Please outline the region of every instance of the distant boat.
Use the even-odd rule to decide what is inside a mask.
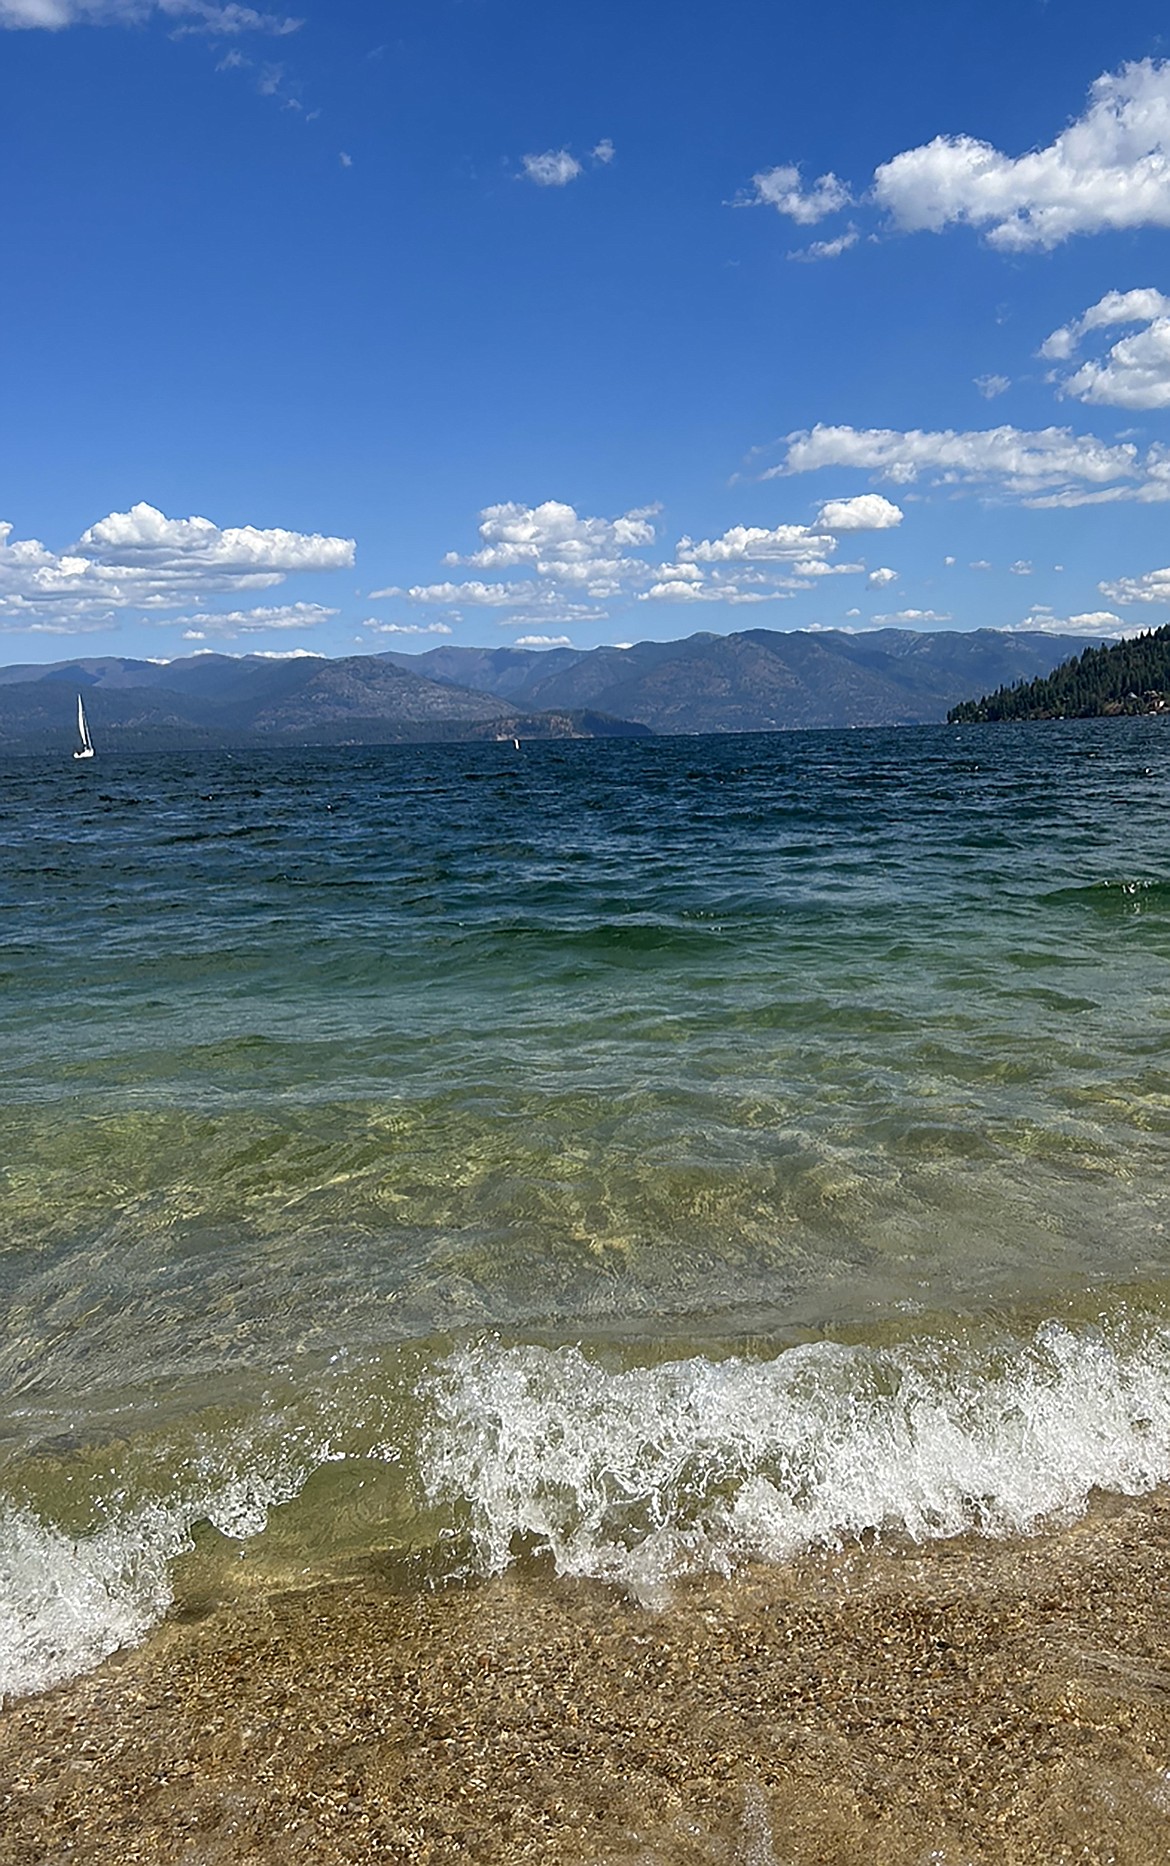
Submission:
[[[95,753],[88,726],[82,697],[79,693],[77,702],[78,714],[78,727],[81,743],[81,747],[73,752],[74,759],[92,759]]]

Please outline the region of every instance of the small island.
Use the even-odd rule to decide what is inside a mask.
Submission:
[[[1170,624],[1127,640],[1090,648],[1060,664],[1051,674],[997,689],[994,693],[956,705],[947,713],[948,724],[1163,714],[1170,711]]]

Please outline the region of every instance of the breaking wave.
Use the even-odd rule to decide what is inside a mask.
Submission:
[[[1170,1332],[1158,1326],[1125,1340],[1050,1322],[1028,1340],[984,1352],[931,1340],[886,1349],[819,1343],[793,1348],[771,1361],[693,1359],[611,1372],[576,1350],[482,1344],[455,1352],[431,1380],[432,1423],[421,1449],[421,1476],[430,1501],[451,1510],[472,1542],[479,1571],[498,1574],[522,1553],[544,1553],[561,1574],[615,1580],[646,1596],[689,1571],[730,1571],[738,1562],[787,1562],[802,1552],[890,1530],[918,1542],[972,1532],[1001,1537],[1074,1518],[1095,1489],[1141,1495],[1170,1476]]]
[[[270,1509],[296,1495],[309,1472],[292,1464],[273,1476],[235,1475],[208,1492],[168,1501],[152,1500],[111,1513],[104,1525],[87,1535],[72,1535],[25,1507],[0,1500],[0,1706],[12,1698],[44,1691],[93,1669],[114,1652],[139,1644],[166,1613],[173,1600],[172,1564],[193,1546],[192,1532],[198,1522],[208,1521],[225,1536],[241,1542],[264,1532]]]
[[[1138,1496],[1170,1478],[1170,1326],[1152,1322],[1109,1330],[1049,1322],[1025,1340],[969,1341],[921,1337],[895,1346],[801,1345],[769,1359],[691,1357],[657,1365],[613,1366],[578,1349],[470,1343],[430,1366],[411,1394],[360,1382],[316,1399],[320,1430],[270,1416],[261,1432],[234,1432],[152,1493],[108,1498],[85,1533],[71,1532],[18,1501],[0,1501],[0,1699],[43,1691],[92,1669],[117,1650],[139,1644],[173,1604],[173,1568],[205,1521],[239,1544],[264,1535],[271,1510],[298,1497],[315,1470],[350,1459],[395,1468],[407,1481],[401,1522],[384,1512],[369,1533],[426,1554],[431,1572],[494,1574],[535,1555],[564,1575],[616,1582],[651,1604],[679,1577],[703,1571],[730,1573],[743,1562],[787,1563],[809,1549],[842,1547],[887,1532],[919,1543],[969,1532],[1003,1537],[1073,1520],[1095,1489]]]

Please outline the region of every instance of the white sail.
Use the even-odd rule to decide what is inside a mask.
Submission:
[[[82,696],[78,694],[78,730],[81,741],[81,747],[73,753],[74,759],[88,759],[94,756],[94,749],[88,727]]]

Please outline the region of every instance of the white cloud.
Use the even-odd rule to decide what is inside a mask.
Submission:
[[[883,566],[876,569],[870,573],[867,579],[867,586],[875,589],[885,587],[897,580],[899,572],[891,568]]]
[[[974,379],[975,385],[983,397],[988,400],[993,399],[1006,392],[1011,386],[1011,380],[1005,376],[997,374],[985,374]]]
[[[185,33],[205,32],[212,36],[225,36],[253,32],[284,36],[299,31],[304,22],[299,18],[262,13],[248,6],[233,4],[207,4],[202,0],[155,0],[158,10],[167,15],[193,20],[179,30]]]
[[[903,231],[937,231],[956,222],[986,228],[989,242],[1002,250],[1050,249],[1075,234],[1147,226],[1170,227],[1170,63],[1146,59],[1101,76],[1092,86],[1086,111],[1046,146],[1014,159],[970,135],[940,135],[930,143],[901,153],[875,171],[874,197]]]
[[[1154,287],[1108,292],[1078,318],[1052,332],[1041,347],[1040,355],[1060,363],[1071,360],[1087,333],[1130,323],[1145,327],[1108,346],[1102,358],[1087,360],[1069,376],[1057,379],[1062,393],[1088,403],[1144,410],[1170,407],[1170,298]]]
[[[1170,485],[1157,492],[1152,487],[1157,478],[1170,479],[1170,464],[1153,448],[1142,461],[1133,442],[1109,443],[1059,427],[1027,432],[1008,426],[976,431],[939,431],[872,429],[819,425],[811,430],[789,434],[785,460],[762,475],[764,479],[833,467],[869,470],[900,486],[914,483],[922,474],[943,485],[992,485],[1031,504],[1080,504],[1094,500],[1084,487],[1102,488],[1105,499],[1170,497]],[[1143,481],[1145,485],[1115,486],[1114,481]]]
[[[808,586],[802,583],[786,588],[782,582],[773,582],[764,587],[754,588],[741,579],[719,578],[697,583],[681,576],[661,578],[639,594],[638,600],[690,603],[724,603],[734,606],[788,599],[795,588]]]
[[[712,563],[758,561],[780,561],[804,565],[811,559],[825,559],[836,547],[836,540],[826,533],[801,524],[781,524],[773,528],[736,525],[716,539],[697,542],[685,537],[678,542],[678,557],[698,563]]]
[[[1170,567],[1150,571],[1138,577],[1129,577],[1100,583],[1098,587],[1107,600],[1125,605],[1134,603],[1147,604],[1157,603],[1170,605]]]
[[[827,502],[822,506],[816,522],[817,530],[832,532],[891,529],[903,523],[904,514],[901,508],[881,495],[871,493]]]
[[[241,592],[278,586],[290,573],[349,568],[354,562],[354,540],[248,527],[221,529],[203,517],[173,520],[145,503],[123,513],[113,513],[89,528],[67,553],[54,553],[37,540],[12,540],[12,525],[0,523],[0,619],[17,625],[71,627],[127,609],[166,611],[217,593]]]
[[[1006,632],[1033,632],[1048,635],[1078,635],[1097,640],[1122,637],[1140,632],[1138,627],[1126,623],[1111,611],[1103,610],[1083,613],[1064,618],[1058,617],[1047,611],[1033,611],[1021,622],[1011,625]]]
[[[166,618],[166,626],[186,626],[189,631],[198,630],[199,638],[215,635],[231,638],[243,634],[315,627],[337,616],[338,610],[316,604],[300,602],[286,605],[225,612],[210,612],[193,615]]]
[[[1170,407],[1170,319],[1160,319],[1141,333],[1122,340],[1112,347],[1105,362],[1086,362],[1064,385],[1065,392],[1084,402],[1144,410]]]
[[[582,164],[565,149],[536,154],[526,154],[522,159],[524,176],[541,187],[563,187],[581,175]]]
[[[812,242],[805,248],[790,251],[787,256],[791,260],[808,263],[837,258],[857,244],[859,236],[856,228],[851,226],[845,232],[833,239]]]
[[[820,176],[808,191],[802,188],[799,166],[778,166],[769,170],[756,173],[752,178],[752,194],[739,200],[738,205],[765,205],[803,225],[811,225],[851,204],[852,197],[847,187],[831,172]]]
[[[1021,576],[1029,576],[1034,574],[1034,566],[1029,560],[1017,560],[1009,566],[1010,574]]]
[[[428,585],[418,585],[402,588],[393,586],[370,591],[370,599],[401,598],[420,604],[485,606],[490,607],[517,606],[531,599],[535,586],[525,583],[488,583],[481,580],[471,580],[464,582],[446,581]]]
[[[344,150],[339,153],[339,162],[342,167],[350,170],[353,166],[353,158]]]
[[[519,648],[524,648],[542,650],[557,648],[570,648],[574,645],[568,636],[525,635],[518,638],[514,645]]]
[[[1114,290],[1107,293],[1077,319],[1053,332],[1040,348],[1040,355],[1053,360],[1066,360],[1071,357],[1084,334],[1089,331],[1129,323],[1147,323],[1170,314],[1170,299],[1155,288],[1137,288],[1126,292]]]
[[[533,507],[509,501],[483,509],[479,529],[481,548],[465,557],[449,552],[446,563],[491,570],[524,567],[532,569],[539,577],[574,587],[597,600],[616,595],[625,576],[643,574],[646,566],[626,555],[628,551],[653,543],[656,535],[649,510],[633,510],[612,520],[580,516],[572,506],[555,500]]]
[[[261,659],[277,661],[287,661],[312,658],[317,659],[329,658],[317,652],[301,648],[282,650],[248,650],[245,655],[232,657],[233,658]],[[201,652],[216,652],[213,650]]]
[[[355,552],[354,540],[302,534],[282,529],[261,530],[250,526],[222,529],[203,517],[171,520],[147,503],[138,503],[128,512],[111,514],[85,531],[76,547],[78,554],[102,563],[131,567],[156,576],[182,578],[195,574],[221,575],[243,588],[257,575],[272,583],[291,571],[352,568]]]
[[[393,586],[371,592],[372,599],[393,598],[458,614],[468,607],[499,610],[501,627],[558,628],[605,619],[604,603],[629,601],[747,605],[782,600],[828,576],[864,574],[864,564],[833,562],[839,538],[821,522],[831,512],[841,533],[889,529],[901,521],[901,509],[882,496],[872,493],[829,502],[815,527],[799,523],[762,526],[735,525],[713,539],[680,538],[673,558],[657,563],[647,555],[657,541],[657,507],[636,508],[612,518],[582,515],[570,504],[551,500],[532,506],[513,501],[489,506],[480,513],[478,548],[468,553],[447,552],[444,562],[478,574],[405,587]]]
[[[1120,634],[1128,631],[1131,625],[1126,624],[1115,614],[1107,610],[1076,614],[1068,618],[1067,625],[1073,632],[1089,632],[1105,634]]]
[[[383,622],[368,617],[361,625],[366,630],[375,633],[398,636],[425,636],[429,635],[448,636],[452,634],[452,629],[443,621],[436,621],[429,624],[402,624],[391,622]]]
[[[75,25],[133,25],[141,22],[154,13],[184,21],[182,32],[203,32],[213,36],[230,36],[250,32],[284,36],[299,30],[303,20],[261,12],[249,6],[234,4],[212,4],[207,0],[0,0],[0,29],[37,29],[58,30]]]
[[[21,611],[15,611],[15,620],[0,597],[0,634],[38,634],[50,636],[71,636],[81,634],[104,632],[118,627],[111,615],[94,616],[87,619],[65,620],[21,620]]]
[[[483,608],[510,611],[499,626],[531,626],[534,621],[563,624],[601,619],[605,613],[593,600],[578,601],[570,583],[568,590],[561,581],[542,573],[530,578],[493,581],[485,579],[447,580],[430,584],[405,587],[392,586],[370,591],[370,600],[398,599],[422,606],[444,608],[457,619],[466,608]],[[649,569],[639,563],[633,567],[645,576]],[[448,560],[462,561],[452,553]]]
[[[592,161],[600,165],[608,165],[614,160],[616,153],[615,146],[611,138],[606,137],[601,139],[591,152]]]
[[[878,615],[873,618],[875,624],[893,624],[897,623],[930,624],[946,623],[953,620],[953,616],[945,612],[936,612],[929,609],[908,608],[901,611],[883,615]]]

